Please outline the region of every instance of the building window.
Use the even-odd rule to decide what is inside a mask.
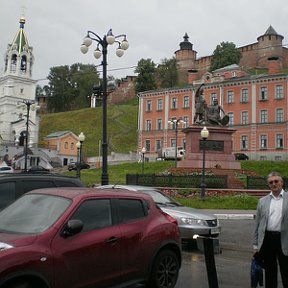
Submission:
[[[247,125],[249,122],[248,115],[248,111],[243,111],[241,114],[241,124],[243,125]]]
[[[234,113],[233,112],[229,112],[228,114],[229,118],[229,122],[228,125],[234,125]]]
[[[214,92],[210,94],[210,105],[213,105],[214,101],[214,99],[217,99],[217,93]]]
[[[242,136],[241,137],[241,149],[246,150],[248,149],[248,136],[244,135]]]
[[[190,100],[189,96],[184,96],[183,105],[184,103],[183,108],[189,108],[190,104]]]
[[[247,103],[248,101],[248,89],[246,88],[244,89],[242,89],[241,92],[241,103]]]
[[[73,150],[74,150],[75,144],[74,146],[74,142],[73,141],[70,145],[70,149]]]
[[[162,145],[160,144],[162,143],[161,140],[156,140],[156,151],[160,150]]]
[[[152,101],[151,100],[147,100],[146,105],[147,103],[146,110],[147,112],[151,112],[152,110]]]
[[[260,123],[268,123],[268,111],[266,110],[261,110],[260,113]]]
[[[228,91],[227,94],[227,103],[229,104],[234,103],[234,91]]]
[[[267,149],[268,139],[267,140],[267,135],[260,135],[260,149]]]
[[[265,85],[265,87],[261,87],[260,90],[260,100],[263,101],[268,100],[268,89]]]
[[[276,122],[284,122],[284,109],[282,108],[277,108],[276,111]]]
[[[184,124],[183,122],[183,128],[185,128],[189,127],[189,117],[188,116],[184,116],[183,119]]]
[[[283,134],[277,134],[276,137],[276,148],[279,149],[283,149],[284,145],[283,142],[284,144],[283,140],[284,142],[283,138],[284,140]]]
[[[176,147],[176,139],[171,139],[171,147]]]
[[[275,161],[281,161],[282,159],[282,157],[280,156],[275,156]]]
[[[162,126],[163,122],[162,119],[157,119],[157,130],[162,130],[163,129]]]
[[[151,144],[150,140],[145,140],[145,144],[146,152],[150,152],[151,148]]]
[[[151,120],[146,120],[146,131],[151,131],[152,129],[152,124]]]
[[[163,99],[158,99],[157,104],[157,111],[162,111],[163,109]]]
[[[260,160],[262,161],[266,161],[267,160],[267,156],[260,156]]]
[[[276,89],[275,98],[278,99],[283,99],[284,97],[284,89],[283,85],[276,85]]]
[[[68,149],[68,142],[64,142],[64,149]]]
[[[175,96],[174,98],[173,96],[171,104],[171,109],[177,109],[178,107],[178,100]]]

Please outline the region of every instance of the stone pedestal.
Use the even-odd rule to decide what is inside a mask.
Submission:
[[[182,160],[178,162],[178,167],[202,168],[203,164],[203,149],[205,144],[205,168],[207,169],[211,168],[234,169],[240,169],[241,167],[239,162],[235,161],[235,157],[232,153],[232,135],[236,130],[225,127],[213,126],[206,126],[209,131],[209,136],[206,141],[203,141],[201,137],[201,131],[203,128],[203,126],[195,125],[189,127],[182,130],[186,135],[186,147],[185,156]]]

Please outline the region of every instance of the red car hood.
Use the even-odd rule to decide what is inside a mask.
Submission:
[[[17,247],[22,246],[26,246],[30,245],[34,242],[37,237],[37,235],[32,235],[18,234],[4,233],[0,233],[0,251],[1,249],[1,243],[4,243],[12,245]]]

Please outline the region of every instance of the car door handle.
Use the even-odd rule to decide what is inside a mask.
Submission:
[[[107,243],[108,243],[108,244],[117,242],[117,241],[121,239],[118,237],[112,237],[110,238],[104,242]]]

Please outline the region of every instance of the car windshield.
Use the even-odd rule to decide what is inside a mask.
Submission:
[[[33,233],[40,233],[46,230],[54,224],[57,220],[65,211],[69,206],[71,202],[69,199],[57,196],[40,194],[30,194],[24,196],[20,198],[5,209],[0,212],[0,232],[17,233],[23,233],[28,234]]]
[[[159,205],[172,206],[180,206],[182,205],[172,199],[168,197],[157,191],[153,190],[143,190],[144,193],[148,194],[153,198],[154,202]]]

